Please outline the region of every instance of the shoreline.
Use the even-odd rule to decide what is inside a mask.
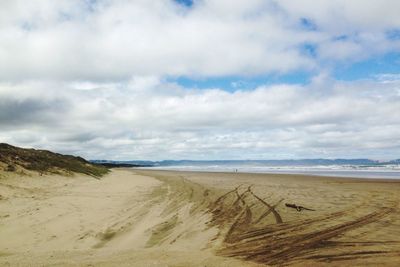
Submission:
[[[379,182],[388,183],[400,183],[400,178],[392,178],[362,177],[340,176],[320,175],[314,174],[296,173],[260,172],[249,172],[243,171],[233,172],[235,171],[230,172],[223,170],[219,171],[205,170],[189,170],[167,169],[153,169],[145,167],[139,167],[141,168],[134,167],[130,168],[122,167],[118,169],[131,170],[155,172],[184,173],[193,173],[220,174],[241,175],[239,174],[246,175],[257,175],[271,177],[271,176],[275,177],[280,176],[285,177],[283,176],[298,177],[306,177],[319,179],[336,180],[340,181],[343,180],[348,180],[364,182],[381,183]]]

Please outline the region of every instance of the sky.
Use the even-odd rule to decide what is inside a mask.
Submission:
[[[385,159],[400,159],[400,34],[400,0],[329,0],[323,1],[301,0],[131,0],[0,0],[0,141],[23,147],[33,147],[82,156],[89,159],[133,160],[191,159],[200,160],[237,159],[360,158]]]

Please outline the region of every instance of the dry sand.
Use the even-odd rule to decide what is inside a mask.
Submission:
[[[83,175],[69,177],[52,175],[39,176],[33,173],[24,176],[11,173],[0,172],[0,266],[260,266],[271,265],[318,266],[400,266],[400,181],[349,179],[290,175],[182,172],[118,169],[99,180]],[[301,210],[286,207],[285,203],[297,204],[316,211]]]

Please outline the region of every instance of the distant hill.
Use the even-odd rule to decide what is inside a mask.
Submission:
[[[396,160],[389,161],[389,164],[400,164],[400,159],[396,159]]]
[[[164,166],[189,165],[233,165],[238,166],[242,165],[251,166],[249,165],[258,166],[304,166],[327,165],[325,166],[334,165],[374,165],[379,163],[373,160],[365,159],[295,159],[290,159],[288,160],[238,160],[204,161],[176,160],[166,160],[154,163],[155,165]]]
[[[97,177],[104,175],[109,171],[105,166],[97,165],[91,163],[80,157],[55,153],[46,150],[26,149],[13,146],[4,143],[0,143],[0,170],[2,168],[7,171],[15,171],[19,168],[23,168],[27,170],[36,171],[40,173],[71,173],[69,172],[81,173]]]
[[[101,165],[110,168],[129,167],[150,167],[155,166],[153,161],[122,161],[102,160],[90,160],[90,162],[97,165]]]

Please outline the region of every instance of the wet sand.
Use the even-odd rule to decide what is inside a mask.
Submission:
[[[83,175],[69,177],[50,175],[39,176],[33,173],[23,176],[4,172],[0,173],[0,266],[227,266],[282,266],[400,266],[400,181],[351,179],[294,175],[266,174],[180,172],[119,169],[99,180]],[[312,210],[297,210],[284,204],[295,204]]]

